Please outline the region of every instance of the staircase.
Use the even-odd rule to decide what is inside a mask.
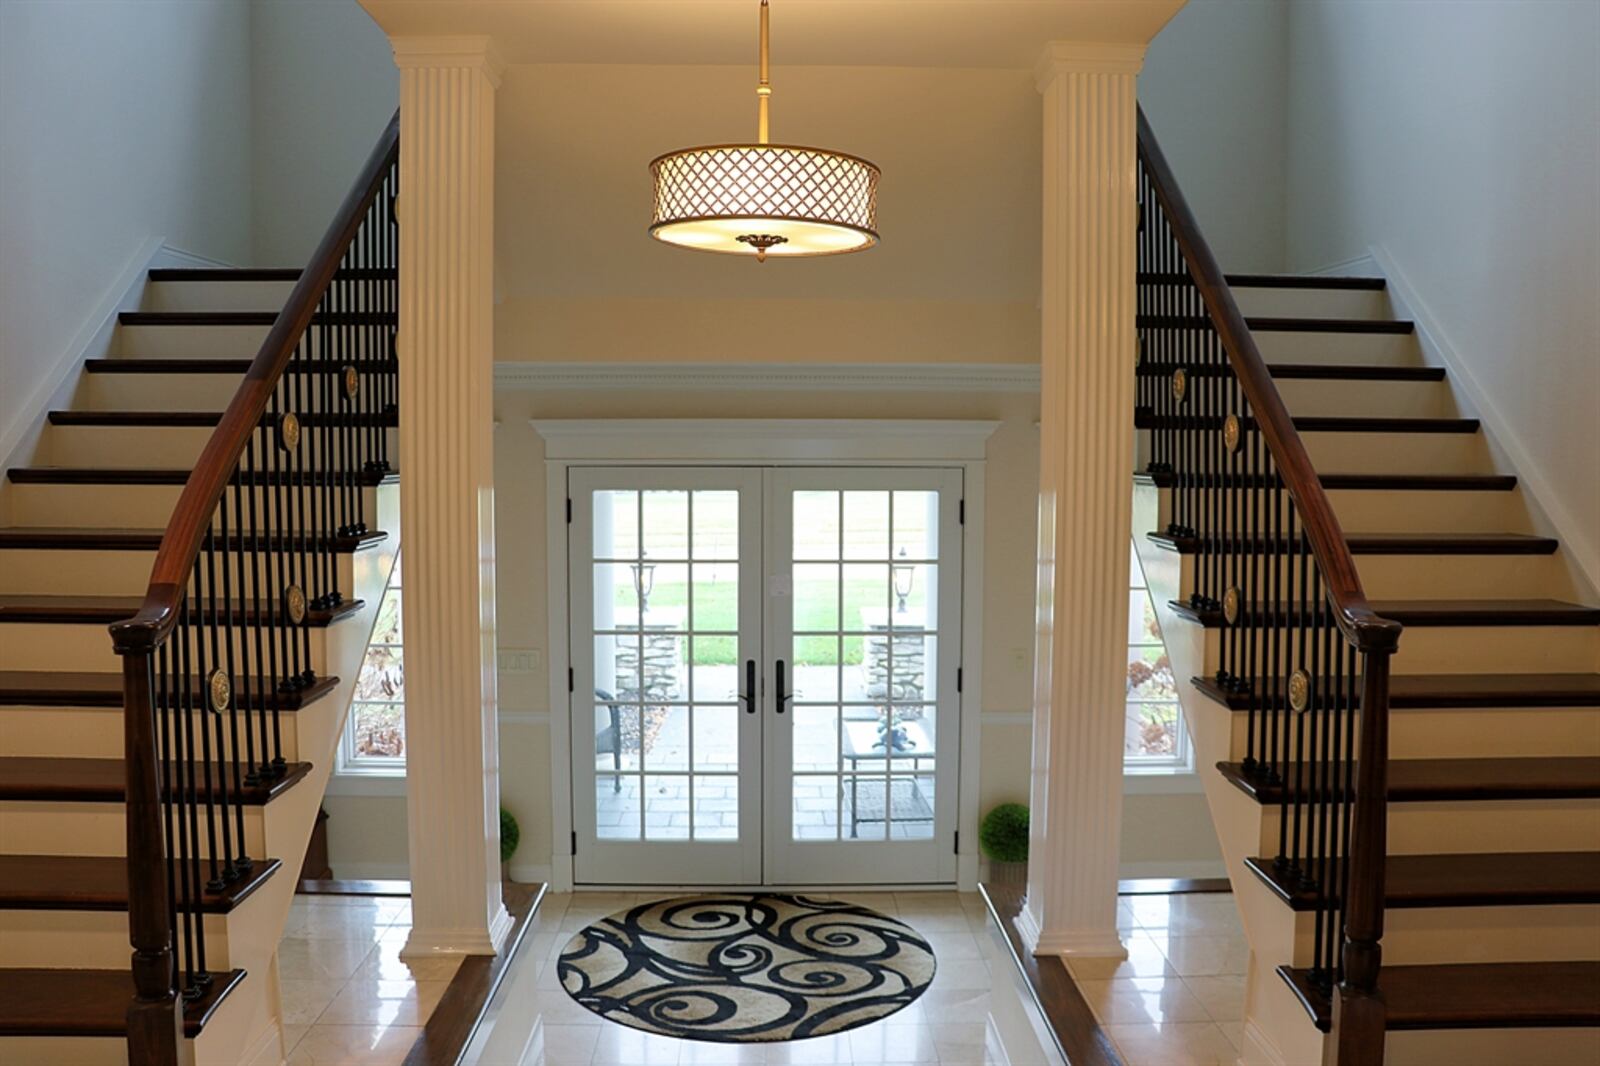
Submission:
[[[1600,1062],[1600,613],[1600,603],[1490,448],[1476,419],[1462,416],[1444,368],[1425,363],[1411,323],[1394,316],[1382,278],[1233,276],[1221,281],[1148,127],[1141,118],[1140,471],[1136,478],[1135,530],[1210,803],[1252,948],[1243,1063],[1475,1064]],[[1404,627],[1392,656],[1360,649],[1338,613],[1347,602],[1357,618]],[[1302,483],[1293,450],[1263,439],[1267,391],[1279,397],[1308,463]],[[1338,542],[1326,554],[1313,538],[1324,506]]]
[[[398,539],[397,480],[387,461],[396,418],[394,204],[398,127],[391,123],[308,268],[301,270],[151,270],[140,310],[123,312],[109,356],[87,361],[70,409],[51,412],[32,461],[7,472],[0,511],[0,1060],[9,1063],[277,1063],[283,1061],[275,953]]]

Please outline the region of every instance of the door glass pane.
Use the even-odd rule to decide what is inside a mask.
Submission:
[[[886,800],[888,779],[882,775],[849,775],[843,779],[843,803],[841,835],[849,840],[884,840],[887,834]]]
[[[603,490],[592,493],[593,539],[593,554],[595,559],[636,559],[638,555],[638,493],[632,490]]]
[[[800,560],[837,560],[840,556],[839,531],[839,493],[831,491],[806,491],[795,491],[792,496],[792,530],[793,558]]]
[[[888,565],[881,563],[862,564],[854,563],[843,566],[843,628],[847,631],[881,631],[886,626],[891,602]]]
[[[689,492],[676,490],[646,490],[641,497],[642,540],[644,557],[656,559],[684,560],[688,558],[688,512]]]
[[[693,838],[697,840],[737,840],[739,823],[737,778],[730,775],[697,776],[692,779],[694,816]]]
[[[693,763],[695,771],[720,771],[729,772],[738,770],[738,733],[740,709],[735,706],[711,706],[697,705],[693,710],[693,738],[694,742]]]
[[[838,706],[796,706],[792,709],[793,749],[793,771],[802,773],[820,771],[836,774],[839,768],[838,754],[839,750],[838,735],[840,712]]]
[[[921,774],[895,775],[890,778],[889,792],[891,797],[890,824],[890,839],[903,840],[928,840],[933,836],[935,806],[934,801],[934,774],[930,771]]]
[[[639,777],[632,775],[615,775],[609,774],[597,774],[595,781],[596,811],[596,836],[602,840],[639,840],[641,833]]]
[[[843,551],[845,559],[863,559],[884,560],[889,557],[889,491],[846,491],[843,495]]]
[[[833,563],[817,564],[795,564],[792,571],[793,601],[793,631],[799,633],[837,630],[839,613],[839,567]]]
[[[690,804],[689,776],[685,775],[645,775],[644,780],[644,814],[645,840],[689,840]]]
[[[731,490],[703,490],[692,493],[693,523],[691,557],[698,560],[735,560],[738,555],[739,524],[738,519],[738,492]]]
[[[598,632],[617,629],[619,615],[630,628],[637,616],[638,608],[635,573],[638,564],[616,563],[596,563],[593,569],[593,625]]]
[[[892,503],[893,510],[892,523],[893,531],[892,554],[897,560],[903,559],[936,561],[938,554],[938,491],[911,490],[893,492]]]
[[[693,614],[693,629],[697,632],[715,632],[736,633],[738,628],[738,572],[736,562],[697,564],[692,568],[692,588],[691,603]]]
[[[837,840],[839,835],[839,807],[840,803],[839,778],[831,775],[797,776],[793,777],[791,819],[793,828],[792,834],[793,840],[806,841]]]
[[[888,624],[895,629],[937,629],[937,592],[938,564],[913,563],[896,560],[891,567],[892,596],[893,608],[888,615]]]
[[[819,702],[837,702],[839,698],[840,676],[840,638],[835,634],[810,636],[799,636],[794,638],[792,693],[796,703]]]

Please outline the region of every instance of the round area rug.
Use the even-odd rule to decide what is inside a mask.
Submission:
[[[884,1018],[906,1006],[924,992],[935,975],[936,961],[931,947],[906,924],[867,908],[845,902],[782,894],[725,894],[673,898],[644,904],[611,915],[583,929],[565,947],[558,961],[558,976],[565,990],[581,1005],[611,1021],[656,1034],[712,1042],[786,1041],[840,1032]]]

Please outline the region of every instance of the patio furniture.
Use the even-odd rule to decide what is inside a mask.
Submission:
[[[914,777],[891,777],[887,791],[879,785],[881,778],[862,791],[858,774],[862,764],[884,763],[891,757],[898,763],[910,763],[910,774],[922,773],[925,759],[928,773],[932,773],[936,754],[933,741],[919,721],[902,722],[908,747],[891,753],[886,750],[877,719],[845,721],[843,759],[850,764],[851,819],[850,836],[858,839],[860,824],[864,822],[933,822],[934,811]]]

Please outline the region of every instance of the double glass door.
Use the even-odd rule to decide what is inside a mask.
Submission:
[[[749,884],[937,883],[954,880],[961,587],[960,470],[916,468],[591,468],[570,471],[571,719],[576,881],[591,884]]]

